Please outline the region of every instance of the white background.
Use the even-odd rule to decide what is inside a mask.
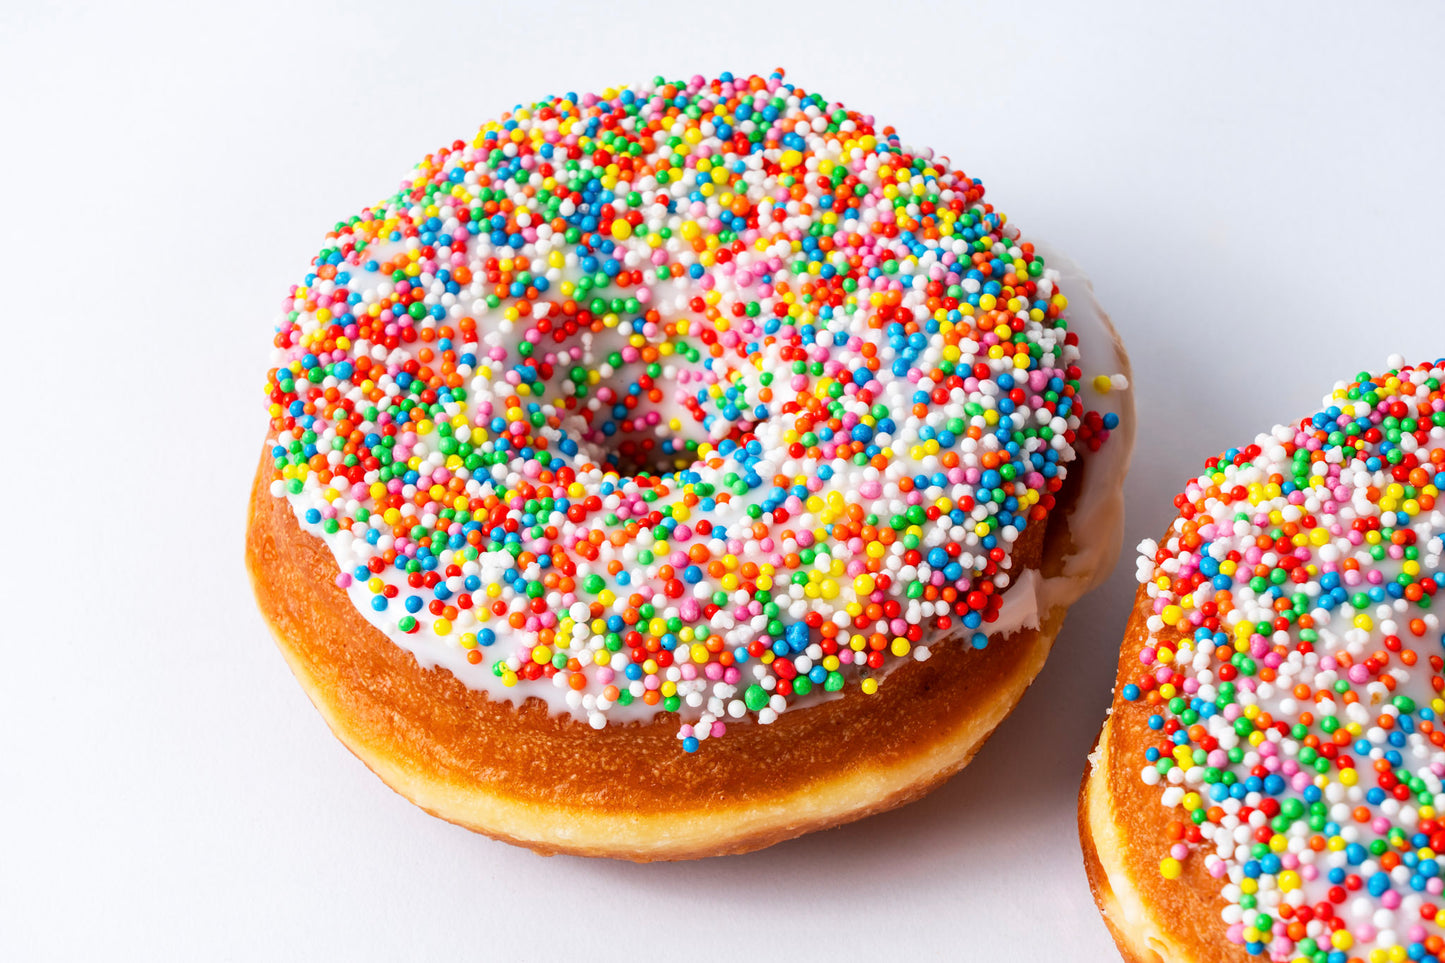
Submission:
[[[265,425],[261,387],[277,305],[334,222],[389,194],[414,160],[524,99],[645,79],[787,68],[789,80],[897,126],[907,144],[930,144],[988,185],[989,197],[1028,235],[1047,238],[1087,268],[1132,352],[1141,413],[1125,545],[1162,529],[1173,492],[1205,458],[1280,421],[1307,414],[1334,382],[1399,352],[1414,360],[1445,355],[1442,316],[1442,8],[1434,5],[1229,5],[1223,10],[1033,3],[927,8],[894,0],[819,3],[599,4],[414,5],[404,2],[53,5],[9,0],[0,6],[0,244],[5,422],[0,588],[0,959],[545,959],[784,958],[1117,959],[1088,893],[1074,828],[1077,779],[1107,702],[1134,566],[1126,559],[1107,586],[1077,605],[1040,680],[970,768],[927,799],[902,810],[745,857],[657,867],[536,856],[435,821],[390,792],[334,740],[293,681],[254,608],[241,562],[245,499]]]

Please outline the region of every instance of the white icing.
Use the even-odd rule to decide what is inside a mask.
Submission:
[[[1132,392],[1127,379],[1127,365],[1086,276],[1076,264],[1042,244],[1036,245],[1048,266],[1044,278],[1070,299],[1065,316],[1080,342],[1084,401],[1094,411],[1117,414],[1121,421],[1099,451],[1085,454],[1084,482],[1069,517],[1075,552],[1065,561],[1064,574],[1051,578],[1026,570],[1008,588],[996,620],[985,625],[990,639],[1001,639],[1019,628],[1038,626],[1041,612],[1069,605],[1104,579],[1117,555],[1122,534],[1122,482],[1129,463],[1134,433]],[[538,697],[555,713],[566,713],[602,726],[595,693],[580,693],[567,687],[562,676],[507,686],[489,664],[472,664],[454,632],[444,637],[422,631],[408,634],[397,629],[394,615],[372,610],[373,592],[355,580],[346,590],[357,609],[370,624],[415,657],[422,668],[444,668],[469,687],[511,704]],[[329,535],[304,520],[308,510],[326,504],[313,481],[300,494],[287,496],[303,529],[323,538],[344,573],[370,558],[374,549],[344,531]],[[483,585],[491,584],[515,563],[508,554],[496,551],[463,566],[464,575],[478,574]],[[836,467],[831,489],[854,492],[867,480],[879,478],[878,471],[843,463]],[[577,359],[584,364],[617,348],[616,331],[604,331],[598,338],[583,334]],[[712,511],[711,520],[730,528],[745,519],[746,507],[761,497],[757,490]],[[664,710],[637,699],[630,705],[606,705],[607,720],[646,721]],[[479,370],[472,379],[470,402],[495,401],[500,390]],[[906,406],[910,386],[901,381],[885,382],[883,401],[895,410]],[[756,433],[770,453],[785,447],[780,439],[781,419],[759,425]],[[682,681],[677,688],[694,715],[706,703],[702,686]],[[731,627],[729,645],[759,632],[768,619],[758,616]],[[501,331],[483,336],[486,345],[516,348],[516,333]],[[506,623],[488,623],[498,634],[495,651],[508,654],[513,648]],[[776,459],[770,470],[793,475],[805,470],[804,463],[785,457]],[[1117,388],[1102,395],[1091,383],[1098,374],[1113,377]],[[776,694],[759,719],[766,720],[789,704]],[[738,701],[734,699],[713,715],[734,720]],[[913,468],[900,456],[887,470],[895,476]],[[712,684],[711,698],[728,698],[727,689]],[[358,281],[363,288],[385,282],[376,275]],[[801,618],[807,606],[794,602],[790,615]],[[833,697],[818,687],[807,702]],[[405,587],[396,572],[388,572],[384,580]],[[911,439],[894,439],[895,449],[904,449]],[[736,693],[754,679],[745,672]],[[890,661],[880,676],[899,664]],[[921,647],[917,657],[927,658],[927,648]]]
[[[1439,596],[1433,608],[1390,593],[1411,591],[1396,578],[1440,580],[1445,513],[1413,504],[1383,459],[1377,472],[1330,442],[1309,465],[1313,483],[1289,494],[1266,486],[1274,474],[1293,483],[1295,464],[1287,443],[1312,454],[1321,446],[1314,432],[1379,427],[1392,400],[1415,419],[1424,438],[1402,431],[1397,442],[1403,452],[1445,450],[1445,429],[1416,411],[1445,366],[1400,373],[1416,387],[1392,398],[1379,377],[1381,406],[1348,398],[1344,381],[1325,400],[1318,422],[1295,422],[1256,436],[1252,449],[1189,482],[1184,493],[1196,513],[1197,533],[1178,517],[1161,544],[1149,539],[1139,545],[1138,576],[1151,603],[1141,660],[1121,684],[1157,682],[1187,699],[1200,727],[1159,764],[1132,758],[1144,785],[1163,787],[1158,799],[1167,808],[1215,810],[1199,827],[1205,848],[1174,842],[1165,862],[1199,859],[1221,886],[1225,938],[1281,961],[1307,955],[1297,947],[1305,939],[1360,959],[1420,959],[1410,947],[1441,936],[1443,918],[1435,916],[1445,885],[1437,868],[1438,834],[1412,839],[1421,823],[1445,811],[1445,752],[1430,738],[1442,719]],[[1303,579],[1286,578],[1281,587],[1312,635],[1290,619],[1280,629],[1275,597],[1250,579],[1278,571],[1285,560]],[[1233,606],[1212,637],[1201,610],[1221,576]],[[1377,537],[1379,526],[1413,535],[1418,559],[1407,560],[1403,543]],[[1259,807],[1300,805],[1300,812],[1277,827]],[[1217,648],[1231,649],[1251,662],[1248,673],[1217,657]],[[1174,587],[1198,574],[1207,578],[1181,598]],[[1427,461],[1422,492],[1434,485],[1440,464]],[[1166,703],[1154,710],[1162,724],[1180,717]],[[1377,436],[1366,450],[1385,453],[1391,442]],[[1292,523],[1300,528],[1282,548],[1279,533]],[[1372,533],[1383,558],[1373,558]],[[1332,920],[1315,913],[1326,905]]]
[[[426,665],[439,665],[507,701],[535,696],[594,725],[678,708],[685,750],[749,713],[763,724],[817,687],[836,692],[861,662],[874,672],[909,654],[926,658],[925,626],[981,647],[1010,626],[997,624],[1019,535],[1045,519],[1063,485],[1120,411],[1129,432],[1127,378],[1084,279],[1047,270],[967,176],[875,129],[873,119],[804,93],[778,75],[691,79],[681,93],[658,79],[601,97],[559,98],[518,110],[418,164],[396,194],[329,233],[312,273],[284,300],[268,387],[279,470],[274,492],[290,496],[306,531],[323,534],[341,569],[337,584],[368,583],[362,611]],[[1080,555],[1044,594],[1061,605],[1085,589],[1110,559],[1125,451],[1084,469],[1085,507],[1072,527]],[[1071,292],[1075,325],[1098,356],[1082,360],[1078,338],[1057,321]],[[1028,618],[1027,592],[1009,610]]]
[[[1119,424],[1099,451],[1086,455],[1084,481],[1070,515],[1075,551],[1065,559],[1063,576],[1048,579],[1043,591],[1047,606],[1068,605],[1107,578],[1122,544],[1124,505],[1123,483],[1131,460],[1137,425],[1128,357],[1120,350],[1116,335],[1094,293],[1093,284],[1078,264],[1046,243],[1036,242],[1035,247],[1058,273],[1057,284],[1070,300],[1068,311],[1069,328],[1079,336],[1085,396],[1091,409],[1119,416]],[[1092,386],[1093,379],[1101,374],[1115,381],[1108,393],[1102,395]]]
[[[996,622],[991,625],[991,636],[1000,637],[1009,632],[1025,628],[1037,628],[1040,623],[1040,594],[1045,584],[1052,580],[1043,578],[1037,570],[1030,569],[1024,571],[1008,588]]]

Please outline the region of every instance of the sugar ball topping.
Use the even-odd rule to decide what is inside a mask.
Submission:
[[[1140,774],[1172,812],[1160,873],[1173,880],[1194,860],[1220,882],[1226,904],[1222,922],[1227,939],[1269,959],[1336,963],[1440,960],[1445,952],[1445,697],[1445,654],[1435,597],[1444,589],[1445,514],[1437,506],[1445,476],[1445,362],[1410,366],[1393,357],[1390,370],[1337,384],[1318,412],[1210,459],[1174,502],[1180,512],[1164,541],[1142,543],[1138,571],[1149,600],[1148,637],[1120,695],[1147,708],[1154,737]]]
[[[772,76],[699,78],[548,98],[514,111],[423,159],[391,197],[338,224],[284,303],[266,388],[275,470],[272,489],[342,562],[337,582],[393,638],[431,634],[508,691],[562,693],[567,707],[599,728],[620,712],[675,712],[686,751],[744,718],[767,723],[800,699],[857,685],[871,694],[890,663],[924,657],[935,632],[984,648],[1009,581],[1010,551],[1025,530],[1046,520],[1076,454],[1104,444],[1118,416],[1085,409],[1078,343],[1051,270],[984,197],[982,185],[864,116],[793,85]],[[1105,374],[1100,394],[1127,383]]]

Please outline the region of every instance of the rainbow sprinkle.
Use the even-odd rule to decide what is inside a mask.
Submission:
[[[1180,812],[1167,829],[1169,852],[1159,866],[1164,878],[1178,878],[1186,860],[1198,858],[1223,886],[1228,939],[1256,955],[1321,963],[1435,961],[1445,958],[1445,887],[1440,854],[1445,853],[1445,683],[1441,625],[1431,603],[1444,586],[1445,516],[1436,507],[1445,478],[1445,361],[1410,368],[1394,357],[1391,371],[1339,384],[1319,412],[1206,462],[1205,471],[1174,500],[1180,512],[1164,542],[1140,544],[1139,575],[1153,604],[1140,667],[1120,695],[1154,709],[1147,722],[1159,738],[1146,752],[1145,784],[1162,787],[1162,803]]]
[[[1067,303],[1037,255],[983,199],[983,186],[861,115],[785,82],[773,76],[652,83],[524,106],[422,160],[395,195],[334,227],[305,280],[285,299],[266,387],[275,457],[274,494],[289,497],[304,528],[325,539],[342,565],[338,582],[392,638],[433,635],[505,689],[552,696],[597,727],[624,710],[680,713],[680,741],[689,752],[742,717],[767,722],[801,698],[840,691],[851,678],[871,693],[890,661],[926,658],[928,632],[952,632],[983,648],[1009,578],[1009,550],[1025,529],[1046,519],[1077,447],[1096,451],[1118,419],[1083,407],[1077,341],[1062,315]],[[1097,392],[1126,386],[1105,376]]]

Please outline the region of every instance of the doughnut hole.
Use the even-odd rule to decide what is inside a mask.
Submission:
[[[722,363],[710,369],[695,352],[692,358],[682,353],[646,361],[635,350],[609,352],[595,362],[596,377],[580,407],[586,426],[579,439],[594,461],[627,477],[644,474],[658,476],[685,470],[697,460],[699,447],[705,443],[717,445],[727,438],[740,445],[751,439],[753,431],[771,412],[760,403],[747,404],[739,375]]]

